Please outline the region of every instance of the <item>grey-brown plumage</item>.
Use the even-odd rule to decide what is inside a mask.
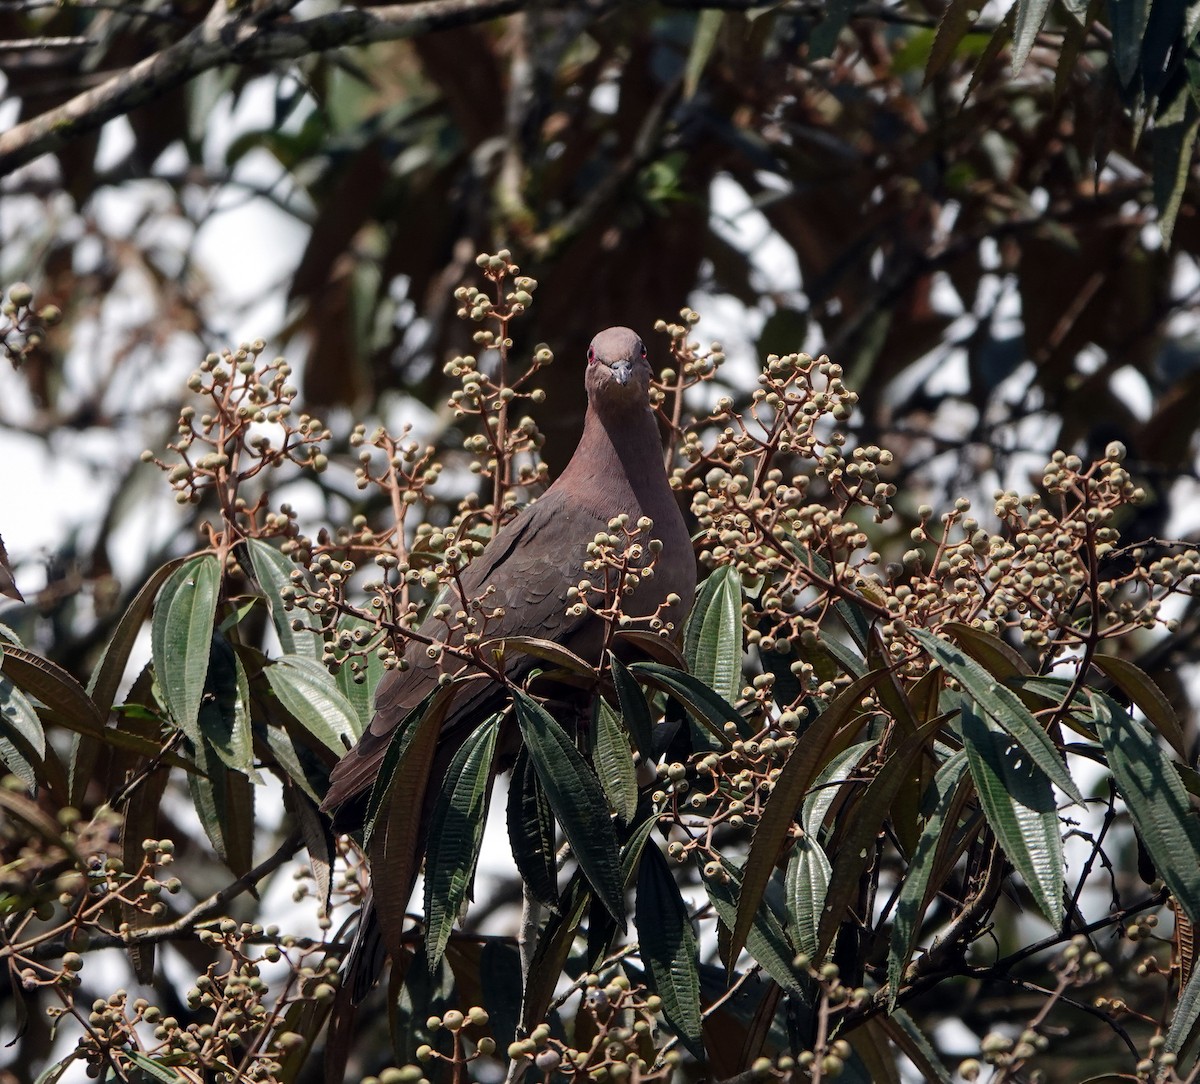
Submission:
[[[585,578],[586,545],[619,514],[653,520],[651,535],[663,542],[653,578],[644,580],[623,607],[632,616],[650,615],[673,592],[683,600],[663,614],[679,628],[696,586],[694,555],[684,520],[668,483],[660,436],[648,397],[651,374],[642,340],[629,328],[612,327],[596,335],[589,349],[586,376],[588,406],[581,440],[568,466],[545,494],[500,531],[461,577],[467,600],[483,598],[488,610],[503,608],[503,616],[487,623],[488,638],[526,635],[552,640],[597,663],[604,628],[595,616],[569,616],[567,590]],[[350,827],[373,783],[394,729],[434,686],[441,671],[420,642],[413,641],[405,652],[406,669],[385,674],[377,692],[374,718],[359,742],[334,769],[323,809],[341,811],[335,818],[339,826]],[[444,768],[474,725],[503,702],[504,691],[492,682],[477,682],[460,695],[443,725],[437,760]],[[514,654],[509,671],[517,676],[532,665],[526,655]],[[444,633],[444,625],[429,619],[419,631],[434,638]]]

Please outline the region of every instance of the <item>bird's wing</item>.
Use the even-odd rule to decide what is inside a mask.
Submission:
[[[485,550],[464,572],[460,580],[468,601],[482,598],[486,611],[503,610],[500,615],[487,621],[483,631],[488,639],[520,635],[537,636],[570,648],[589,623],[588,615],[574,616],[567,614],[567,589],[583,578],[587,544],[603,526],[592,513],[550,491],[497,534]],[[366,791],[373,782],[394,730],[435,686],[443,669],[429,656],[425,644],[413,640],[405,651],[406,670],[386,673],[377,690],[374,717],[359,742],[335,767],[323,806],[331,809]],[[477,721],[481,713],[503,697],[495,682],[475,681],[460,693],[442,727],[448,739],[465,723]],[[445,624],[429,618],[418,630],[426,636],[461,641],[461,632],[447,637]],[[519,659],[510,664],[510,672],[528,668],[528,661]],[[452,661],[448,672],[456,672]]]

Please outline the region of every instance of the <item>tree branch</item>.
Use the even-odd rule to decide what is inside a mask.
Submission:
[[[227,16],[225,3],[220,0],[207,20],[176,42],[99,85],[46,112],[0,134],[0,177],[49,152],[211,69],[227,64],[285,60],[336,48],[406,38],[433,31],[489,20],[521,9],[524,0],[429,0],[364,9],[346,8],[305,20],[256,23],[251,13]],[[554,0],[553,6],[565,6],[570,0]]]

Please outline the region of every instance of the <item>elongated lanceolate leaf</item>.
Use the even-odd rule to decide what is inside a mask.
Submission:
[[[251,538],[244,543],[254,577],[264,594],[283,653],[290,656],[298,655],[319,661],[322,656],[324,640],[320,634],[305,628],[296,631],[292,626],[293,616],[304,619],[308,616],[302,611],[289,611],[285,606],[280,592],[292,586],[291,576],[299,567],[278,550],[262,540]]]
[[[890,1008],[894,1008],[904,972],[913,951],[915,937],[923,917],[928,885],[941,841],[955,826],[947,823],[947,816],[953,804],[955,793],[967,769],[966,753],[960,750],[951,756],[939,769],[926,794],[925,803],[929,810],[919,839],[903,879],[893,919],[888,966]]]
[[[662,999],[663,1014],[671,1028],[695,1057],[702,1060],[704,1056],[701,1034],[700,986],[696,939],[687,910],[666,860],[656,845],[643,847],[638,877],[635,913],[641,957],[648,970],[656,991]]]
[[[1012,58],[1012,70],[1014,77],[1021,71],[1035,43],[1050,6],[1050,0],[1016,0],[1016,23],[1014,31],[1014,44]]]
[[[632,751],[619,717],[602,698],[597,698],[597,708],[593,728],[593,762],[612,809],[623,824],[628,824],[636,811],[638,799],[637,780]]]
[[[727,723],[733,723],[739,737],[747,739],[753,736],[750,726],[733,705],[692,675],[658,663],[638,662],[629,667],[630,672],[640,679],[670,694],[683,703],[691,716],[701,724],[693,733],[710,748],[721,750],[731,747],[732,743],[724,728]]]
[[[819,926],[831,875],[831,865],[822,847],[812,835],[806,835],[798,839],[788,863],[785,881],[789,928],[796,950],[815,960],[819,941]]]
[[[776,862],[791,833],[791,829],[808,789],[824,766],[842,750],[830,747],[839,729],[859,710],[863,696],[883,675],[883,671],[874,671],[848,685],[809,726],[780,771],[756,828],[744,868],[736,920],[731,925],[730,956],[734,959],[744,945]]]
[[[55,721],[77,733],[100,737],[105,735],[105,719],[81,685],[63,668],[27,650],[11,645],[5,645],[0,656],[0,672],[23,692],[41,702],[55,714]]]
[[[202,744],[197,718],[208,670],[213,625],[221,576],[219,564],[215,555],[204,554],[187,561],[167,581],[159,593],[154,609],[152,625],[152,654],[160,688],[172,720],[197,748]]]
[[[958,647],[925,630],[911,629],[910,634],[919,641],[946,672],[957,681],[981,712],[1012,736],[1026,751],[1040,770],[1076,804],[1082,804],[1083,799],[1052,740],[1013,691],[1001,683],[990,673]]]
[[[499,717],[493,717],[471,734],[451,762],[431,818],[426,860],[425,903],[427,920],[426,949],[430,972],[435,972],[441,960],[456,918],[466,898],[475,873],[483,837],[499,722]]]
[[[1193,924],[1200,924],[1200,822],[1172,762],[1146,727],[1126,713],[1108,696],[1094,692],[1090,694],[1098,734],[1115,780],[1144,845],[1159,873]]]
[[[45,750],[45,739],[41,723],[33,706],[7,677],[0,676],[0,762],[24,782],[32,793],[40,783],[38,767]]]
[[[654,747],[653,719],[645,696],[640,686],[623,663],[610,651],[609,659],[613,683],[617,694],[622,718],[644,760],[649,761],[653,758]]]
[[[542,706],[520,690],[513,690],[513,701],[524,744],[560,825],[585,876],[614,919],[624,927],[625,913],[617,838],[608,810],[607,800],[596,776],[562,728]]]
[[[141,588],[118,622],[92,675],[87,691],[101,713],[107,713],[112,707],[132,649],[162,585],[188,558],[177,558],[159,567]]]
[[[804,988],[792,967],[794,951],[789,943],[782,924],[770,906],[764,900],[756,913],[745,943],[746,950],[774,981],[794,995],[804,995]],[[742,883],[742,872],[724,857],[721,861],[722,875],[718,877],[704,877],[704,885],[710,901],[721,922],[727,930],[732,930],[738,916],[738,901]],[[730,955],[730,967],[736,961],[736,955]]]
[[[1182,761],[1188,759],[1187,744],[1181,725],[1169,701],[1161,689],[1146,673],[1133,663],[1117,656],[1096,654],[1092,659],[1093,664],[1117,684],[1143,713],[1147,719],[1171,745]]]
[[[731,703],[738,699],[742,685],[742,630],[741,611],[742,589],[741,576],[734,565],[725,565],[713,571],[703,583],[687,622],[684,639],[684,652],[689,672]]]
[[[527,751],[523,747],[511,772],[507,810],[507,828],[514,860],[528,893],[540,903],[555,911],[558,907],[557,871],[555,857],[555,834],[552,810]]]
[[[970,771],[986,818],[1006,856],[1026,882],[1045,918],[1057,930],[1063,923],[1063,861],[1061,831],[1053,791],[1049,778],[1010,734],[966,702],[962,712],[962,734]]]
[[[1169,1029],[1166,1034],[1163,1051],[1178,1055],[1182,1052],[1200,1019],[1200,969],[1196,969],[1179,995]],[[1196,1057],[1194,1053],[1185,1064],[1178,1064],[1177,1068],[1185,1074],[1189,1073]]]
[[[333,675],[319,663],[301,656],[284,656],[266,667],[264,672],[269,684],[282,705],[312,736],[339,755],[355,742],[361,733],[361,721],[358,714],[339,689]]]

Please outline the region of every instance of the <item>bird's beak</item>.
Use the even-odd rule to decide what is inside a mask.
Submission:
[[[628,384],[632,371],[632,362],[628,360],[620,360],[612,364],[611,369],[613,375],[617,382],[623,386]]]

